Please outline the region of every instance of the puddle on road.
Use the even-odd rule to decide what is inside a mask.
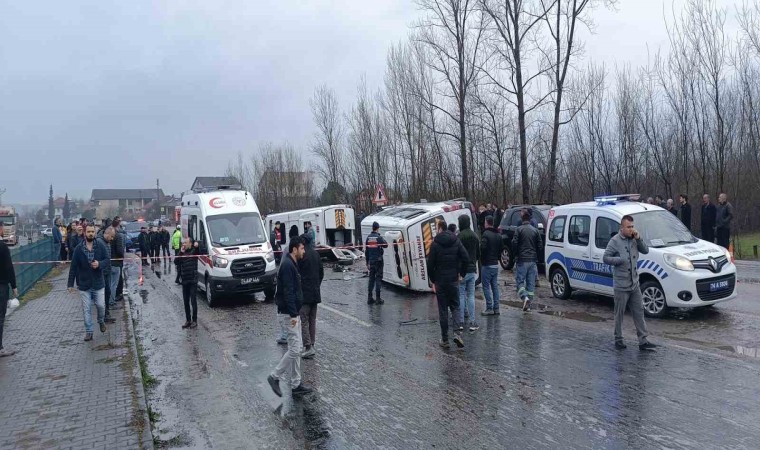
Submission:
[[[538,311],[539,314],[548,315],[580,321],[593,323],[598,322],[606,322],[607,319],[587,313],[583,312],[563,311],[558,311],[546,310],[544,311]]]

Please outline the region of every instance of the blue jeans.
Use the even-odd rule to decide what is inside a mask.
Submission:
[[[477,274],[475,273],[469,273],[460,281],[459,288],[459,323],[464,325],[464,314],[466,309],[468,314],[471,326],[477,325],[475,307],[475,285]]]
[[[119,282],[121,274],[121,267],[117,267],[111,266],[110,285],[110,297],[108,300],[110,306],[113,306],[115,302],[117,289]]]
[[[515,271],[516,285],[518,297],[521,299],[527,296],[531,302],[535,294],[535,284],[537,277],[537,264],[534,262],[524,262],[522,263],[518,263]]]
[[[87,333],[93,333],[92,314],[92,305],[94,302],[97,310],[97,319],[99,324],[104,324],[105,306],[105,288],[97,290],[91,290],[79,291],[82,302],[85,327]]]
[[[481,274],[482,286],[486,302],[486,310],[499,311],[499,302],[500,296],[498,282],[499,265],[494,265],[490,266],[483,266]]]

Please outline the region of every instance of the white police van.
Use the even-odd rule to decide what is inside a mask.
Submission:
[[[574,289],[613,296],[612,266],[603,263],[603,255],[610,239],[618,232],[622,216],[627,215],[634,217],[634,225],[649,248],[649,254],[641,254],[638,263],[640,285],[646,316],[662,318],[671,307],[686,308],[706,306],[735,298],[736,268],[727,249],[694,237],[675,215],[660,207],[638,202],[639,194],[596,197],[594,202],[577,203],[554,207],[549,212],[545,249],[547,274],[554,297],[567,300]]]

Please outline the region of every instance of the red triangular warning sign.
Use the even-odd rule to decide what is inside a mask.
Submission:
[[[373,198],[372,202],[376,204],[382,204],[387,203],[387,199],[382,186],[383,185],[379,185]]]

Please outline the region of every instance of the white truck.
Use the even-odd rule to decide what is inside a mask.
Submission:
[[[180,222],[183,239],[189,236],[199,243],[200,250],[198,283],[210,306],[217,305],[219,296],[249,294],[263,291],[268,301],[274,298],[277,279],[277,271],[274,255],[257,205],[252,195],[247,191],[232,189],[225,186],[195,191],[182,196]]]
[[[353,247],[355,228],[355,211],[351,205],[330,205],[321,207],[271,214],[266,217],[267,230],[272,231],[276,222],[280,222],[280,243],[284,249],[292,228],[297,231],[300,236],[305,231],[304,224],[310,224],[316,233],[315,246],[321,257],[343,264],[351,264],[356,258],[361,257],[361,253],[345,247]]]
[[[13,246],[18,244],[18,231],[17,224],[18,218],[15,211],[15,208],[11,206],[0,206],[0,220],[3,224],[2,240],[9,246]]]

